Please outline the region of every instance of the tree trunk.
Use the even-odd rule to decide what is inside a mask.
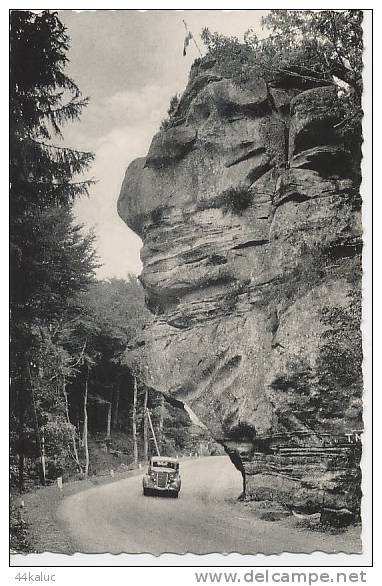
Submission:
[[[80,410],[82,407],[82,405],[77,405],[78,410],[77,413],[77,425],[76,427],[78,435],[79,441],[80,446],[82,447],[83,445],[82,436],[81,423],[80,414]]]
[[[45,436],[44,431],[42,428],[41,437],[41,463],[42,471],[43,483],[45,486],[46,482],[46,466],[45,445]]]
[[[25,390],[24,381],[22,377],[18,384],[18,395],[17,399],[18,403],[18,484],[20,492],[24,491],[25,487],[24,471],[25,467],[25,456],[24,452],[25,434]]]
[[[112,408],[112,404],[110,401],[108,404],[107,418],[107,422],[106,439],[110,439],[111,435],[111,422]]]
[[[26,368],[28,375],[29,381],[29,385],[31,397],[31,401],[33,412],[35,428],[36,442],[38,447],[41,467],[40,470],[41,474],[40,476],[42,484],[45,486],[46,482],[45,456],[45,449],[44,444],[41,438],[38,420],[38,416],[34,394],[33,382],[29,364],[29,360],[26,363]]]
[[[138,463],[138,456],[137,433],[137,381],[134,375],[134,388],[133,401],[132,424],[133,443],[134,453],[134,464],[137,465]]]
[[[112,427],[114,430],[117,429],[118,423],[119,403],[120,393],[121,380],[119,376],[118,378],[115,387],[114,395],[113,408]]]
[[[144,460],[147,461],[148,457],[148,426],[147,415],[148,393],[148,389],[146,389],[145,392],[144,396],[143,415],[143,432],[144,456]]]
[[[164,395],[161,395],[160,410],[160,414],[158,431],[158,435],[159,443],[161,451],[162,451],[163,446],[164,434],[164,424],[165,404],[165,400]]]
[[[83,409],[84,418],[83,431],[83,444],[85,452],[85,467],[84,472],[86,478],[88,476],[89,468],[89,461],[88,438],[88,414],[87,410],[88,390],[89,372],[88,368],[85,384],[84,404]]]
[[[65,406],[66,418],[67,422],[70,426],[71,432],[71,436],[73,451],[73,457],[76,463],[79,472],[83,472],[81,464],[79,459],[76,442],[75,427],[71,423],[69,413],[68,400],[66,388],[66,382],[64,378],[63,385],[63,393],[65,401]]]

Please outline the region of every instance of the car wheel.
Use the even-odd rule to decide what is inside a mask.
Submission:
[[[150,494],[150,490],[147,488],[143,488],[143,495],[145,496],[149,496]]]

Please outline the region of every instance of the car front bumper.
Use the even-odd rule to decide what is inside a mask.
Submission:
[[[180,484],[176,483],[173,484],[169,484],[164,487],[157,486],[155,482],[147,480],[148,479],[143,479],[143,488],[144,488],[155,491],[162,492],[179,492],[180,490]]]

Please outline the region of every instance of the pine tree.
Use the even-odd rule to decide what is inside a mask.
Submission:
[[[45,11],[40,14],[24,11],[11,11],[10,59],[10,144],[11,150],[10,173],[11,186],[10,203],[10,222],[12,282],[11,302],[25,306],[31,297],[29,285],[24,279],[27,272],[31,273],[28,254],[32,244],[45,245],[39,238],[45,229],[41,225],[44,211],[51,208],[68,209],[76,196],[86,194],[91,181],[73,181],[73,177],[87,170],[94,157],[92,153],[81,152],[52,143],[52,138],[62,138],[61,126],[67,122],[77,120],[88,100],[82,98],[76,84],[62,72],[68,60],[66,55],[69,45],[65,29],[55,13]]]
[[[24,487],[24,455],[28,448],[30,422],[34,417],[33,389],[30,375],[31,357],[37,353],[40,341],[36,333],[36,326],[49,326],[61,319],[75,292],[86,289],[93,278],[96,265],[92,236],[84,236],[80,227],[73,224],[70,207],[77,196],[87,194],[91,181],[78,178],[87,171],[94,157],[92,153],[78,151],[56,143],[62,139],[62,128],[65,123],[76,121],[87,103],[72,79],[65,74],[69,41],[65,28],[54,12],[44,11],[39,14],[16,9],[11,13],[10,48],[10,251],[11,277],[11,423],[18,428],[16,445],[18,453],[20,489]]]

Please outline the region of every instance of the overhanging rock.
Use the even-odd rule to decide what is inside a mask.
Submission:
[[[359,436],[362,424],[361,338],[360,334],[361,224],[358,188],[359,165],[336,130],[340,106],[334,87],[313,87],[305,91],[278,83],[277,89],[255,71],[245,86],[239,86],[212,68],[206,74],[201,61],[183,95],[173,125],[155,136],[147,158],[135,160],[127,170],[118,202],[119,215],[143,240],[141,281],[146,291],[148,307],[157,316],[145,335],[145,344],[139,355],[141,375],[150,386],[187,405],[225,448],[243,475],[247,495],[255,499],[275,498],[289,507],[309,512],[326,510],[358,512],[360,503]]]

